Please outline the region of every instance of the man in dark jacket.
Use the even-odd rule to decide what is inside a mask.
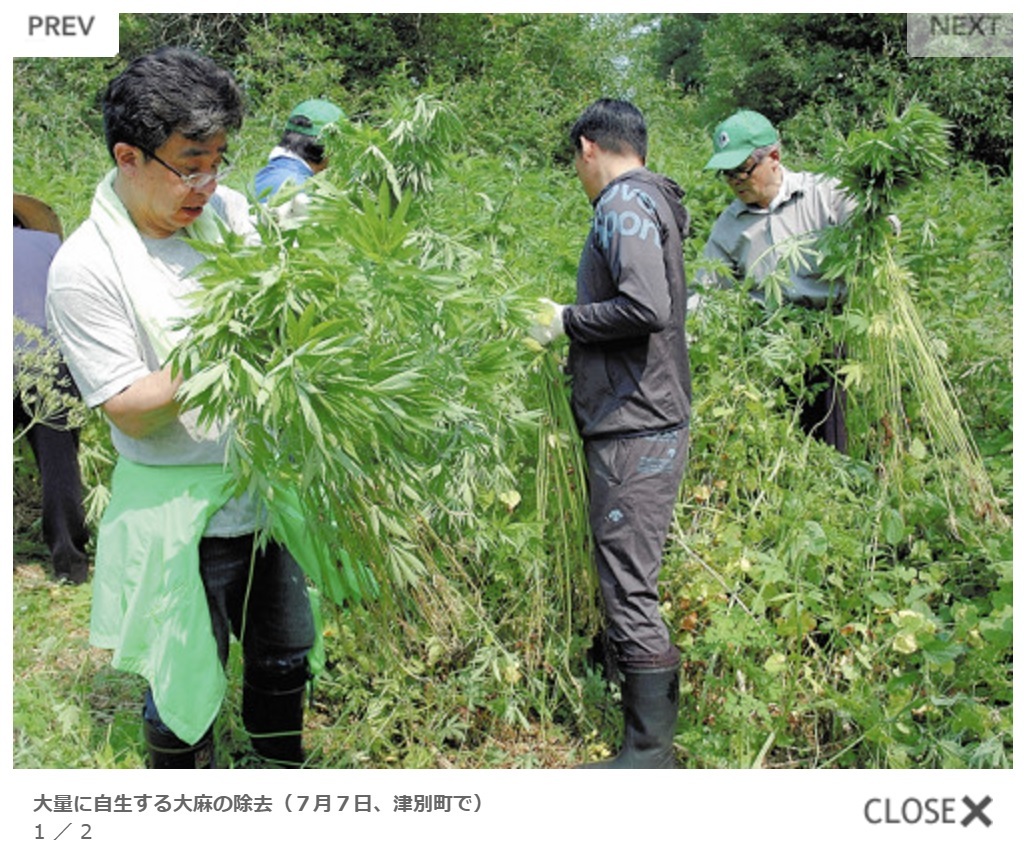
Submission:
[[[674,767],[673,741],[678,713],[680,655],[659,612],[658,574],[687,458],[691,389],[685,328],[686,290],[681,243],[688,230],[688,216],[680,201],[683,191],[672,180],[646,170],[647,133],[643,115],[629,102],[601,99],[587,108],[570,131],[578,177],[594,208],[593,222],[578,266],[576,303],[566,307],[544,299],[545,307],[531,333],[543,345],[562,335],[568,336],[573,410],[584,444],[588,468],[591,522],[599,577],[607,615],[607,635],[623,677],[624,739],[620,754],[599,767]]]

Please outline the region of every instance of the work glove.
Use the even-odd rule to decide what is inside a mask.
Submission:
[[[895,237],[899,237],[901,234],[901,220],[896,214],[890,214],[886,218],[891,228],[892,232]]]
[[[563,325],[563,313],[566,306],[552,301],[547,298],[541,298],[539,302],[540,307],[529,328],[528,333],[535,341],[544,346],[565,333]]]
[[[303,192],[299,192],[286,202],[273,210],[276,218],[283,228],[296,228],[307,215],[310,203],[310,197]]]

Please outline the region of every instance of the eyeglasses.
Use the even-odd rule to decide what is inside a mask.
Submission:
[[[186,186],[194,190],[204,187],[212,182],[219,182],[235,168],[223,154],[221,164],[215,172],[201,172],[189,174],[184,174],[166,162],[150,150],[140,146],[139,149],[145,154],[179,177]]]
[[[754,171],[762,162],[766,156],[764,155],[755,160],[748,168],[738,168],[720,171],[721,175],[728,181],[743,181],[749,178]]]

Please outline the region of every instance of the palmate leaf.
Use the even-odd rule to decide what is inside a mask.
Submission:
[[[900,112],[894,103],[886,103],[874,127],[859,128],[843,140],[836,140],[828,171],[839,179],[844,189],[855,198],[864,217],[871,220],[894,211],[896,196],[921,181],[928,180],[948,167],[948,124],[923,103],[913,100]]]
[[[950,528],[958,530],[955,498],[969,497],[976,513],[1003,526],[1007,524],[939,356],[941,351],[927,331],[914,304],[915,280],[896,253],[896,241],[885,218],[897,208],[899,195],[936,176],[947,164],[947,124],[919,102],[912,102],[901,113],[889,105],[876,127],[859,129],[837,144],[829,167],[860,205],[842,228],[831,231],[824,242],[827,274],[846,278],[851,296],[847,310],[852,359],[844,369],[848,382],[862,393],[858,402],[866,411],[866,423],[880,433],[863,438],[870,458],[880,461],[889,483],[899,486],[905,458],[915,449],[915,461],[932,456],[944,481],[953,464],[960,475],[960,484],[948,486]],[[893,543],[897,530],[885,509],[879,513],[879,527],[886,542]]]
[[[265,235],[280,242],[275,248],[216,249],[204,290],[197,297],[192,336],[175,352],[174,364],[187,378],[182,390],[186,407],[197,407],[203,421],[232,421],[228,460],[241,485],[268,500],[274,522],[273,498],[295,495],[309,527],[308,540],[331,543],[349,555],[348,542],[365,564],[408,586],[417,567],[417,539],[408,522],[422,517],[426,507],[452,505],[452,496],[426,498],[412,477],[446,445],[453,419],[476,421],[483,409],[506,407],[488,400],[464,401],[470,386],[462,359],[482,353],[476,345],[456,346],[445,331],[468,327],[457,315],[468,314],[479,323],[488,317],[473,289],[459,289],[459,277],[415,268],[407,243],[409,198],[395,206],[385,190],[354,205],[348,198],[322,199],[315,208],[322,227],[306,235]],[[331,554],[333,582],[328,595],[347,598],[366,598],[368,581],[340,560],[341,554]],[[489,348],[491,371],[500,371],[502,361]],[[388,487],[397,479],[409,480],[397,491]],[[477,332],[487,342],[497,330]],[[488,417],[492,425],[504,421],[499,414]],[[273,259],[273,274],[260,269]],[[359,536],[370,528],[376,540]],[[485,364],[471,370],[481,375]]]

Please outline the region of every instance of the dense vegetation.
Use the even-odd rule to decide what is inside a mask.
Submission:
[[[878,107],[883,94],[917,97],[952,121],[952,146],[955,153],[1008,173],[1012,163],[1012,62],[1003,58],[978,58],[971,62],[912,57],[906,54],[905,14],[796,14],[792,15],[662,15],[653,53],[661,76],[669,75],[684,91],[703,94],[697,116],[707,123],[741,106],[760,111],[782,127],[791,143],[814,154],[823,143],[826,130],[847,134]]]
[[[694,222],[685,267],[694,270],[710,225],[729,198],[726,186],[703,172],[711,123],[740,105],[764,110],[783,128],[786,165],[844,171],[915,93],[951,124],[953,149],[889,189],[888,206],[903,218],[903,235],[874,257],[840,244],[858,281],[891,289],[898,276],[919,318],[917,359],[942,368],[970,452],[986,471],[993,503],[985,509],[926,424],[913,376],[898,378],[901,443],[876,404],[883,361],[865,346],[877,325],[860,300],[828,325],[793,310],[760,314],[740,291],[707,296],[702,315],[689,321],[695,394],[691,458],[665,563],[663,610],[686,659],[678,743],[683,765],[699,767],[1006,767],[1012,765],[1012,269],[1011,61],[911,61],[903,56],[893,16],[760,16],[758,39],[751,16],[392,15],[125,15],[118,59],[14,61],[14,187],[50,201],[70,230],[86,216],[93,186],[108,166],[96,104],[103,86],[133,55],[166,42],[191,43],[232,68],[249,95],[249,119],[233,146],[237,190],[260,167],[290,106],[312,95],[333,98],[355,121],[330,141],[333,164],[314,191],[317,227],[292,232],[264,222],[265,248],[216,254],[199,312],[204,334],[179,353],[196,405],[233,415],[243,429],[231,463],[240,479],[268,492],[300,485],[325,512],[309,526],[332,551],[341,574],[322,583],[327,666],[318,682],[309,740],[314,766],[564,766],[614,748],[619,716],[592,647],[599,616],[580,508],[581,471],[556,357],[523,344],[526,310],[540,294],[568,301],[590,210],[570,167],[565,130],[584,105],[603,94],[633,98],[650,120],[652,167],[680,181]],[[49,587],[30,568],[15,575],[15,765],[48,767],[137,766],[139,685],[85,647],[89,588]],[[795,411],[806,364],[820,358],[820,337],[843,335],[859,357],[847,365],[858,453],[847,458],[801,434]],[[16,446],[16,553],[39,553],[28,452]],[[109,457],[105,429],[94,415],[83,432],[93,513],[102,508]],[[231,704],[220,722],[225,765],[248,763]],[[967,94],[968,81],[987,81],[992,99]],[[891,179],[906,169],[897,157],[877,164]],[[824,72],[831,65],[857,77],[839,83]],[[900,373],[910,354],[900,350],[886,365]]]

